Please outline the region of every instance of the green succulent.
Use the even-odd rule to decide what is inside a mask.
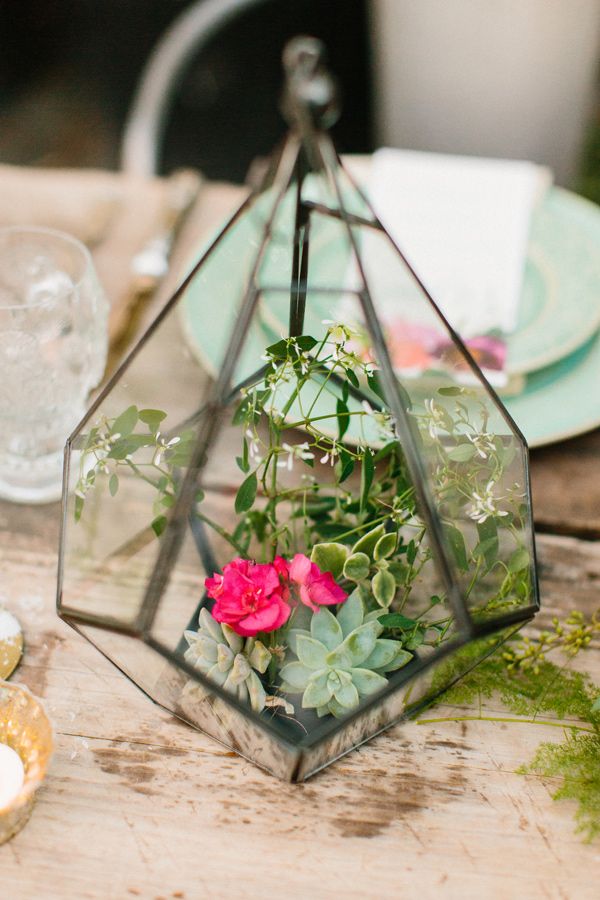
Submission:
[[[267,669],[271,660],[271,653],[260,640],[239,636],[229,625],[218,623],[206,609],[201,609],[199,617],[199,628],[198,632],[187,630],[184,634],[189,646],[184,655],[186,661],[216,683],[236,696],[240,700],[250,702],[252,709],[257,712],[262,711],[267,704],[267,696],[258,673],[263,674]]]
[[[381,608],[389,608],[393,601],[399,586],[403,584],[408,570],[406,565],[397,558],[399,554],[406,553],[406,547],[399,544],[399,536],[397,531],[386,532],[384,525],[380,525],[363,535],[351,549],[339,543],[322,543],[314,546],[311,558],[323,571],[331,571],[335,579],[342,576],[347,580],[357,584],[362,596],[373,598]]]
[[[412,654],[404,649],[399,641],[379,638],[384,628],[377,619],[381,609],[365,614],[364,602],[355,591],[341,607],[336,616],[323,607],[311,617],[310,630],[292,628],[288,635],[288,645],[298,659],[286,663],[281,670],[282,690],[291,693],[303,693],[302,704],[303,708],[315,708],[320,717],[330,713],[336,716],[343,716],[358,705],[361,699],[381,690],[387,683],[386,674],[402,667],[410,661]]]

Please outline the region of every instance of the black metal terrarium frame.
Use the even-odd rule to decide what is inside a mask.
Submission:
[[[392,241],[363,195],[342,166],[327,131],[337,115],[336,87],[323,65],[322,48],[312,39],[297,39],[288,45],[284,58],[287,75],[284,109],[292,130],[259,186],[234,214],[97,399],[67,444],[57,607],[60,616],[89,639],[135,682],[136,674],[95,637],[103,632],[136,639],[167,661],[171,670],[204,688],[219,726],[213,729],[206,719],[197,722],[165,695],[140,685],[156,702],[234,747],[240,753],[288,780],[300,780],[417,709],[491,651],[512,632],[534,616],[539,607],[525,439],[500,402],[464,344],[440,312],[398,247],[393,249],[460,354],[472,378],[483,387],[518,446],[524,462],[523,498],[530,553],[529,574],[531,587],[528,602],[481,620],[473,616],[457,577],[421,450],[414,420],[408,412],[404,388],[393,365],[356,238],[356,229],[378,233],[392,246]],[[373,344],[384,404],[391,414],[415,492],[418,508],[426,527],[437,575],[457,625],[457,634],[426,657],[416,655],[411,663],[394,674],[385,688],[367,699],[341,719],[324,717],[304,735],[293,734],[284,718],[259,714],[184,659],[182,642],[174,649],[155,634],[154,623],[183,543],[190,531],[206,572],[219,570],[205,526],[193,513],[198,484],[225,414],[242,389],[260,378],[264,366],[236,383],[236,366],[263,290],[256,277],[272,236],[273,224],[289,191],[295,189],[291,284],[283,288],[289,296],[288,337],[303,335],[309,284],[312,215],[316,214],[334,220],[342,229],[356,264],[359,287],[353,292]],[[255,249],[254,259],[220,370],[197,411],[184,423],[197,431],[187,471],[181,471],[177,498],[171,510],[137,614],[130,620],[86,606],[63,593],[67,556],[66,547],[71,521],[73,469],[78,439],[115,388],[127,376],[128,370],[237,223],[267,190],[274,198]],[[326,179],[337,205],[303,197],[304,178],[315,171]],[[357,403],[366,400],[377,409],[377,396],[351,384],[346,388]],[[360,199],[361,208],[347,204],[341,178]],[[398,690],[421,679],[423,690]],[[319,293],[339,294],[339,287],[319,288]],[[434,676],[445,664],[448,669],[441,679]],[[192,620],[207,600],[201,598]],[[454,653],[455,662],[448,668],[448,656]],[[460,655],[467,644],[471,652]]]

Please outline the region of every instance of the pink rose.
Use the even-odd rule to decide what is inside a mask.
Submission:
[[[259,632],[270,632],[279,628],[288,620],[291,610],[284,598],[284,590],[276,566],[269,564],[258,564],[238,558],[225,566],[222,575],[217,574],[204,580],[208,595],[216,601],[212,611],[213,617],[219,622],[228,624],[241,636],[254,636]]]
[[[308,557],[302,554],[296,554],[289,565],[289,581],[297,586],[300,600],[315,613],[321,605],[331,605],[343,603],[347,598],[347,594],[335,581],[330,572],[322,572],[316,564],[311,562]]]

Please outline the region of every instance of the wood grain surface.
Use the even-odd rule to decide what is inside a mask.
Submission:
[[[47,780],[27,828],[0,850],[0,900],[108,900],[126,898],[337,898],[556,898],[585,900],[599,897],[600,849],[574,834],[573,805],[551,801],[555,781],[516,773],[542,740],[561,740],[563,730],[548,726],[477,721],[397,726],[302,785],[283,784],[155,706],[85,641],[56,617],[54,603],[59,506],[20,507],[0,502],[0,601],[19,617],[25,629],[26,655],[14,677],[43,699],[55,727],[56,749]],[[547,533],[539,537],[543,609],[536,628],[556,612],[576,607],[591,611],[599,605],[600,545],[565,534],[600,536],[600,478],[596,465],[598,434],[533,454],[533,480],[538,522]],[[594,645],[580,661],[600,680],[600,648]],[[220,214],[238,197],[215,192]]]
[[[597,898],[599,851],[573,834],[573,807],[552,802],[553,781],[515,773],[518,766],[530,759],[539,741],[561,738],[562,731],[546,726],[482,722],[398,726],[300,786],[282,783],[157,708],[78,635],[57,619],[53,608],[58,508],[47,507],[35,516],[37,527],[31,527],[30,509],[21,517],[10,504],[1,505],[3,602],[23,620],[27,652],[15,678],[43,698],[56,730],[56,753],[29,826],[0,851],[0,895],[7,900],[37,898],[262,898],[267,890],[284,897],[360,898],[399,897],[417,891],[421,897],[503,897]],[[541,622],[556,611],[573,605],[590,610],[597,606],[600,552],[594,544],[570,538],[543,536],[539,539],[545,608]],[[600,678],[600,653],[596,646],[585,655],[586,665]]]

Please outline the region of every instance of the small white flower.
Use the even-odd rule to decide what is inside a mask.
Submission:
[[[486,432],[478,432],[473,435],[467,435],[467,439],[473,444],[479,456],[484,459],[487,459],[489,454],[495,452],[495,446],[493,440],[493,435]]]
[[[282,445],[282,449],[287,455],[287,459],[278,461],[277,466],[281,468],[285,468],[289,471],[292,471],[295,459],[306,460],[314,459],[314,454],[310,450],[309,444],[306,442],[296,445],[291,445],[283,441]]]
[[[152,462],[153,465],[158,467],[161,462],[163,454],[169,449],[179,443],[181,439],[178,435],[167,441],[157,432],[156,438],[157,442],[157,445],[153,455]]]
[[[323,465],[328,463],[332,466],[334,466],[336,461],[336,457],[338,456],[339,452],[336,446],[332,446],[332,448],[326,452],[320,460]]]
[[[260,462],[262,458],[260,455],[260,447],[257,436],[255,434],[251,429],[246,429],[246,436],[249,441],[249,456],[253,461]]]
[[[437,440],[438,436],[438,429],[443,425],[444,419],[444,411],[441,407],[437,405],[433,399],[425,399],[424,404],[429,420],[427,425],[428,433],[433,440]]]
[[[490,480],[482,493],[477,492],[473,492],[473,504],[468,512],[469,517],[480,524],[484,522],[491,516],[507,516],[509,512],[498,509],[497,503],[502,501],[504,498],[495,496],[494,489],[497,485],[493,480]]]

